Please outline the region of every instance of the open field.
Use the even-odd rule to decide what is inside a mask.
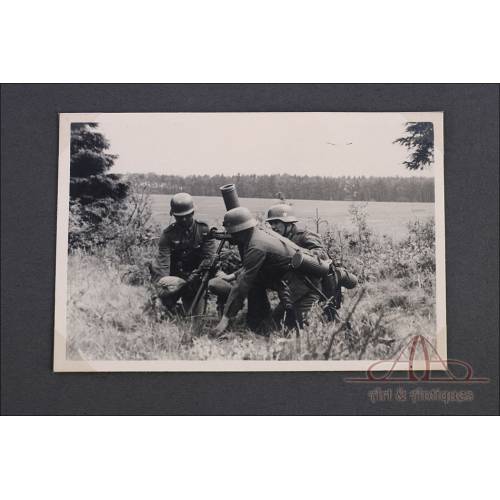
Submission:
[[[394,202],[367,202],[367,208],[367,222],[374,232],[396,239],[401,239],[406,233],[406,225],[408,221],[418,218],[423,221],[434,216],[434,203]],[[316,230],[314,219],[318,208],[319,217],[327,222],[320,224],[320,232],[323,232],[334,225],[338,228],[352,228],[349,212],[349,208],[354,204],[364,205],[366,202],[312,200],[288,200],[293,204],[297,216],[305,226],[312,230]],[[221,225],[225,209],[222,197],[194,196],[197,208],[196,217],[207,222],[212,225]],[[169,209],[170,195],[150,195],[153,213],[153,219],[162,227],[166,227],[170,221]],[[256,214],[263,215],[270,206],[278,202],[276,199],[254,198],[240,198],[241,204],[247,207]]]

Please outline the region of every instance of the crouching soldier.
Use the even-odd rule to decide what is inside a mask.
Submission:
[[[172,197],[170,214],[174,216],[175,222],[169,225],[162,233],[159,243],[158,255],[151,267],[152,278],[159,298],[164,306],[169,310],[174,309],[180,296],[182,304],[185,313],[189,311],[201,281],[200,276],[203,270],[209,268],[215,256],[216,250],[216,242],[209,235],[209,228],[207,224],[194,219],[194,204],[191,196],[186,193],[178,193]],[[200,314],[203,304],[201,300],[193,315]]]
[[[313,304],[319,300],[318,293],[306,284],[301,273],[290,268],[291,259],[299,248],[288,240],[272,232],[268,232],[256,227],[257,223],[247,208],[239,207],[229,210],[224,217],[224,227],[237,244],[242,261],[242,268],[238,271],[233,285],[227,287],[228,295],[221,320],[215,329],[215,334],[219,335],[223,333],[231,320],[243,306],[244,300],[248,299],[247,323],[250,328],[259,333],[267,333],[266,328],[273,324],[270,305],[267,294],[268,289],[277,290],[281,301],[273,319],[279,321],[284,313],[292,313],[285,316],[285,320],[290,319],[301,327]]]
[[[271,206],[268,211],[266,221],[276,233],[287,238],[300,247],[307,249],[321,260],[331,260],[322,242],[321,238],[318,234],[306,229],[299,229],[296,225],[298,221],[291,206],[287,204],[282,203]],[[334,271],[322,278],[321,282],[322,298],[327,301],[325,308],[325,315],[330,319],[334,319],[336,315],[336,309],[340,308],[341,304],[341,286],[351,289],[357,286],[357,278],[353,274],[348,272],[340,266],[334,266]]]

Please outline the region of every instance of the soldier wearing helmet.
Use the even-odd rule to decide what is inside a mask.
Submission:
[[[209,226],[205,223],[194,219],[194,205],[192,197],[187,193],[178,193],[172,197],[170,204],[170,214],[175,217],[175,222],[169,225],[162,233],[159,243],[158,255],[152,269],[153,280],[158,291],[158,295],[162,302],[167,308],[171,308],[181,295],[185,311],[188,310],[196,293],[200,272],[211,263],[216,251],[216,242],[209,237]]]
[[[298,220],[295,215],[292,207],[287,204],[281,203],[272,206],[269,208],[266,221],[275,232],[289,239],[297,245],[308,250],[322,260],[328,260],[330,258],[323,245],[321,238],[318,234],[306,229],[299,229],[296,224]],[[322,291],[324,296],[329,302],[325,310],[326,315],[332,320],[335,316],[335,308],[340,307],[341,295],[341,285],[351,289],[357,285],[357,278],[353,275],[341,267],[337,267],[335,272],[323,277],[321,284]]]
[[[267,295],[267,289],[271,289],[281,292],[285,286],[297,320],[301,325],[314,302],[319,299],[318,293],[308,287],[300,278],[300,273],[291,270],[290,262],[298,247],[285,238],[271,232],[267,232],[257,227],[257,222],[246,207],[238,207],[230,210],[225,214],[223,224],[226,230],[237,244],[242,260],[242,269],[238,272],[235,284],[231,288],[224,308],[223,315],[215,330],[215,334],[220,334],[227,328],[230,319],[234,317],[243,306],[244,300],[248,298],[248,306],[247,323],[252,330],[259,332],[272,318],[270,305]]]
[[[268,211],[266,221],[270,225],[273,230],[282,236],[286,237],[299,246],[307,249],[322,259],[329,259],[324,247],[320,237],[318,234],[306,229],[299,229],[296,224],[298,221],[291,206],[287,204],[282,203],[271,206]]]

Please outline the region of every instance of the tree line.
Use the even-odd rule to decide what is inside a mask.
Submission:
[[[332,177],[280,174],[271,175],[239,174],[231,176],[221,175],[197,175],[183,176],[149,173],[145,174],[128,174],[128,179],[136,182],[152,194],[171,194],[184,191],[193,195],[206,196],[220,196],[219,186],[230,183],[235,183],[240,197],[263,198],[369,201],[428,202],[434,202],[434,179],[425,177],[353,177],[349,176]]]

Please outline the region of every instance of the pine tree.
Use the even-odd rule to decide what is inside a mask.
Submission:
[[[70,197],[73,201],[77,201],[83,205],[108,198],[115,201],[124,199],[128,192],[128,185],[120,180],[120,175],[107,173],[118,156],[106,153],[110,145],[104,135],[94,130],[99,126],[95,123],[71,123],[70,190]]]
[[[70,193],[69,244],[70,248],[80,248],[91,249],[105,244],[116,237],[126,208],[125,200],[129,191],[129,184],[121,181],[121,175],[107,173],[118,156],[106,152],[111,147],[104,135],[96,131],[98,124],[94,123],[71,123],[70,187]]]
[[[430,165],[434,160],[434,131],[432,122],[406,122],[406,136],[396,139],[393,143],[398,143],[406,147],[411,153],[409,159],[403,163],[409,170],[423,170],[424,167]]]

